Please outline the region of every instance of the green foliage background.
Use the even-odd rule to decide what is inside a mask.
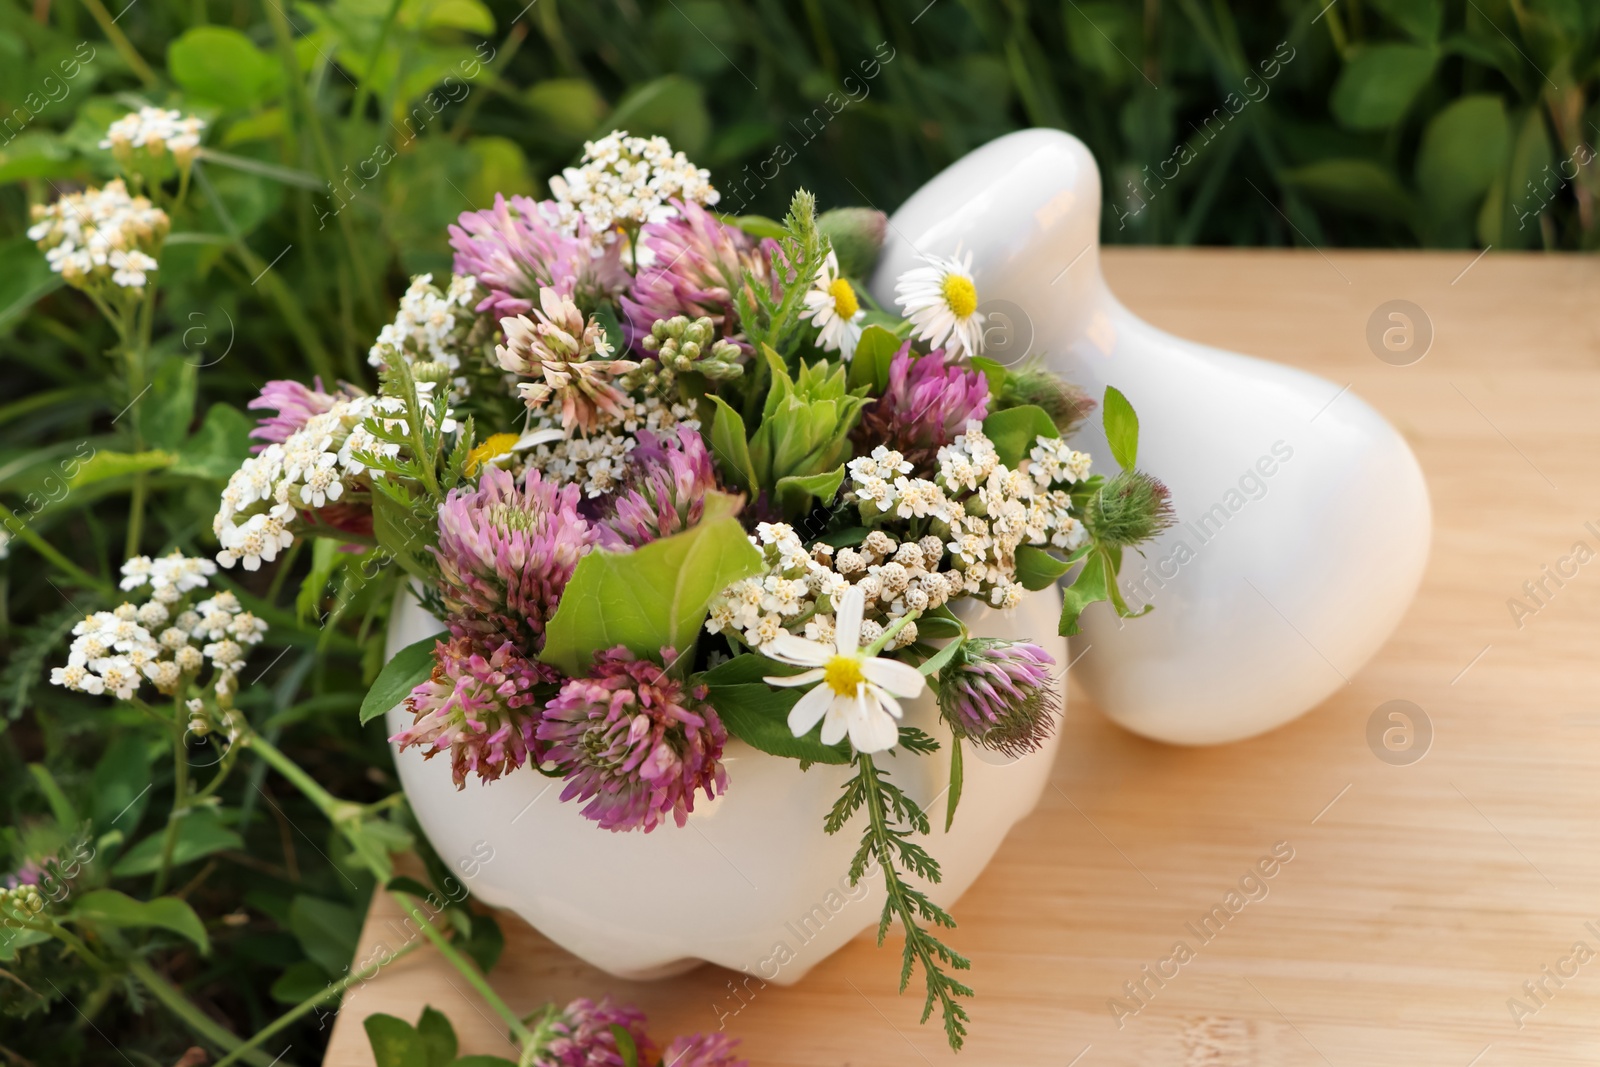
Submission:
[[[27,860],[93,842],[80,888],[150,895],[146,855],[172,793],[166,747],[132,715],[43,684],[77,616],[118,602],[114,576],[127,548],[212,554],[209,525],[220,486],[246,449],[244,405],[270,377],[345,379],[373,386],[364,354],[413,271],[448,272],[445,224],[499,192],[538,194],[588,137],[614,127],[664,135],[706,167],[739,210],[779,215],[796,185],[814,189],[823,208],[860,202],[890,210],[942,167],[1003,132],[1035,124],[1070,129],[1092,148],[1105,174],[1107,242],[1591,249],[1599,242],[1588,144],[1600,136],[1600,6],[1588,0],[1067,1],[861,0],[510,0],[5,0],[0,9],[0,516],[14,535],[0,570],[0,876]],[[155,927],[129,948],[224,1026],[247,1035],[345,971],[373,882],[319,812],[258,763],[229,783],[215,812],[186,830],[174,887],[204,921],[204,935]],[[356,710],[378,664],[391,584],[363,579],[351,555],[301,552],[259,573],[229,575],[274,629],[252,664],[240,705],[335,796],[378,804],[397,787],[380,729],[358,727]],[[24,235],[28,207],[115,173],[98,141],[113,118],[145,102],[206,116],[208,152],[164,256],[148,394],[108,354],[116,341],[82,296],[62,287]],[[126,972],[98,974],[46,944],[0,962],[0,1058],[56,1064],[108,1062],[108,1036],[134,1064],[172,1063],[194,1039]],[[312,1011],[265,1046],[314,1063],[328,1020]],[[462,919],[485,960],[493,959],[493,932]],[[134,493],[148,493],[148,520],[129,538]]]

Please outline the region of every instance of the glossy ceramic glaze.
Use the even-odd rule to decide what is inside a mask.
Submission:
[[[852,769],[819,765],[802,772],[795,761],[769,756],[733,740],[724,753],[729,789],[715,801],[698,803],[687,824],[644,833],[608,833],[580,815],[580,804],[560,802],[562,783],[527,769],[487,785],[471,780],[463,791],[454,789],[446,756],[425,761],[417,750],[396,754],[396,764],[409,801],[434,848],[474,894],[490,905],[511,909],[558,944],[590,963],[624,978],[667,977],[706,960],[780,984],[788,984],[877,920],[884,899],[881,876],[851,888],[846,875],[864,815],[836,837],[823,833],[822,821]],[[1057,740],[1017,762],[967,747],[963,796],[951,833],[942,831],[950,735],[938,722],[936,704],[928,694],[906,704],[906,722],[934,734],[945,748],[935,756],[881,756],[878,764],[929,812],[934,829],[926,845],[944,869],[944,880],[930,895],[948,908],[977,877],[1014,823],[1033,809],[1049,776]],[[1064,665],[1067,642],[1055,636],[1060,597],[1052,590],[1031,595],[1010,615],[979,607],[965,616],[975,635],[1036,640]],[[440,630],[437,622],[404,593],[388,633],[388,654]],[[391,735],[410,721],[399,707],[387,715]]]
[[[1374,409],[1341,385],[1293,369],[1183,340],[1144,323],[1116,301],[1099,269],[1100,179],[1083,143],[1059,131],[1030,129],[982,146],[937,176],[892,216],[887,247],[871,288],[889,305],[895,278],[924,254],[970,253],[993,354],[1009,361],[1035,356],[1097,396],[1111,383],[1129,397],[1142,421],[1138,464],[1170,485],[1180,524],[1123,566],[1122,586],[1133,606],[1152,603],[1153,614],[1124,623],[1103,606],[1090,608],[1074,647],[1076,675],[1107,715],[1133,731],[1171,743],[1202,744],[1235,740],[1269,730],[1307,711],[1347,681],[1386,640],[1415,594],[1428,556],[1432,516],[1421,470],[1405,441]],[[1114,470],[1097,423],[1082,431],[1079,446],[1094,454],[1100,469]]]

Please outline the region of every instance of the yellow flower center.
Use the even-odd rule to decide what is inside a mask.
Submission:
[[[475,475],[483,464],[487,461],[509,453],[518,440],[518,435],[509,433],[498,433],[491,436],[474,447],[468,454],[466,465],[466,473],[470,476]]]
[[[977,296],[974,284],[970,279],[960,275],[951,274],[946,276],[942,284],[942,293],[949,309],[959,318],[965,319],[975,312],[977,305]]]
[[[859,688],[865,681],[861,668],[860,658],[856,656],[834,655],[824,667],[824,681],[837,694],[844,696],[855,696]]]
[[[827,291],[834,301],[836,311],[839,316],[847,320],[852,318],[859,312],[859,303],[849,282],[843,278],[837,278],[829,284]]]

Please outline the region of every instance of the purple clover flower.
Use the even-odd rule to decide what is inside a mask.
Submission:
[[[1052,733],[1061,704],[1060,688],[1052,673],[1056,661],[1039,646],[1031,643],[977,638],[966,641],[948,665],[941,670],[938,689],[941,714],[956,735],[1014,758],[1037,749]]]
[[[640,232],[639,243],[650,261],[639,269],[630,289],[620,300],[634,342],[648,335],[654,322],[682,315],[691,320],[710,317],[720,336],[740,342],[735,296],[742,287],[775,284],[773,258],[779,246],[769,239],[759,242],[735,227],[722,222],[695,202],[672,201],[680,214],[665,221],[647,224]]]
[[[898,450],[919,469],[929,466],[940,447],[952,443],[964,430],[969,419],[981,420],[988,414],[989,390],[987,380],[981,372],[963,367],[947,359],[943,348],[922,356],[913,355],[908,341],[892,359],[888,383],[882,396],[865,408],[854,438],[869,448],[880,443]]]
[[[330,411],[340,397],[322,391],[321,378],[314,378],[315,388],[310,388],[300,382],[291,380],[272,380],[265,383],[259,396],[248,402],[246,406],[250,410],[271,409],[277,411],[276,415],[261,418],[250,436],[262,442],[251,447],[252,452],[259,453],[272,443],[282,443],[305,426],[312,417]]]
[[[492,312],[497,318],[527,313],[536,305],[541,288],[551,288],[589,310],[625,287],[629,278],[621,260],[621,241],[596,241],[580,219],[575,232],[569,232],[557,222],[553,202],[539,203],[527,197],[496,194],[494,208],[464,213],[448,228],[456,273],[473,275],[487,294],[475,310]]]
[[[645,1031],[646,1016],[635,1007],[616,1004],[606,997],[597,1003],[587,998],[574,1000],[541,1027],[549,1036],[542,1042],[533,1062],[537,1067],[624,1067],[626,1062],[618,1047],[613,1027],[621,1027],[633,1040],[638,1064],[656,1063],[654,1048]]]
[[[602,537],[607,548],[635,547],[678,532],[698,523],[703,515],[705,494],[717,487],[711,457],[701,433],[687,426],[678,426],[676,433],[640,431],[638,444],[629,457],[637,472],[626,487],[615,496],[611,514],[602,521]]]
[[[544,757],[565,769],[568,782],[560,799],[589,801],[582,814],[612,831],[653,830],[670,815],[679,827],[685,824],[698,789],[710,799],[726,789],[726,776],[719,760],[727,734],[714,710],[706,704],[704,687],[690,690],[653,661],[636,659],[624,646],[598,653],[588,677],[567,679],[558,696],[547,704],[536,737],[549,745]],[[663,662],[671,663],[677,654],[671,649],[662,649]]]

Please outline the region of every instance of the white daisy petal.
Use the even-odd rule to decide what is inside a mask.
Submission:
[[[779,687],[794,687],[812,684],[824,678],[825,671],[819,667],[791,676],[764,676],[763,681],[771,685]]]
[[[826,686],[820,685],[815,687],[801,697],[793,707],[788,716],[788,725],[793,736],[800,737],[808,733],[829,710],[835,694]]]
[[[826,664],[833,655],[833,650],[822,644],[788,632],[782,632],[764,646],[763,651],[772,658],[782,662],[809,667],[820,667]],[[850,651],[854,651],[853,644]]]
[[[862,673],[870,681],[899,697],[911,698],[921,694],[926,684],[924,676],[914,667],[906,663],[888,658],[879,657],[866,659],[861,664]]]
[[[848,697],[838,696],[832,698],[823,722],[823,727],[820,735],[822,743],[829,745],[835,744],[845,736],[850,726],[852,701]]]
[[[845,594],[838,606],[835,637],[838,655],[854,655],[858,649],[864,611],[865,595],[860,586],[852,586]]]

